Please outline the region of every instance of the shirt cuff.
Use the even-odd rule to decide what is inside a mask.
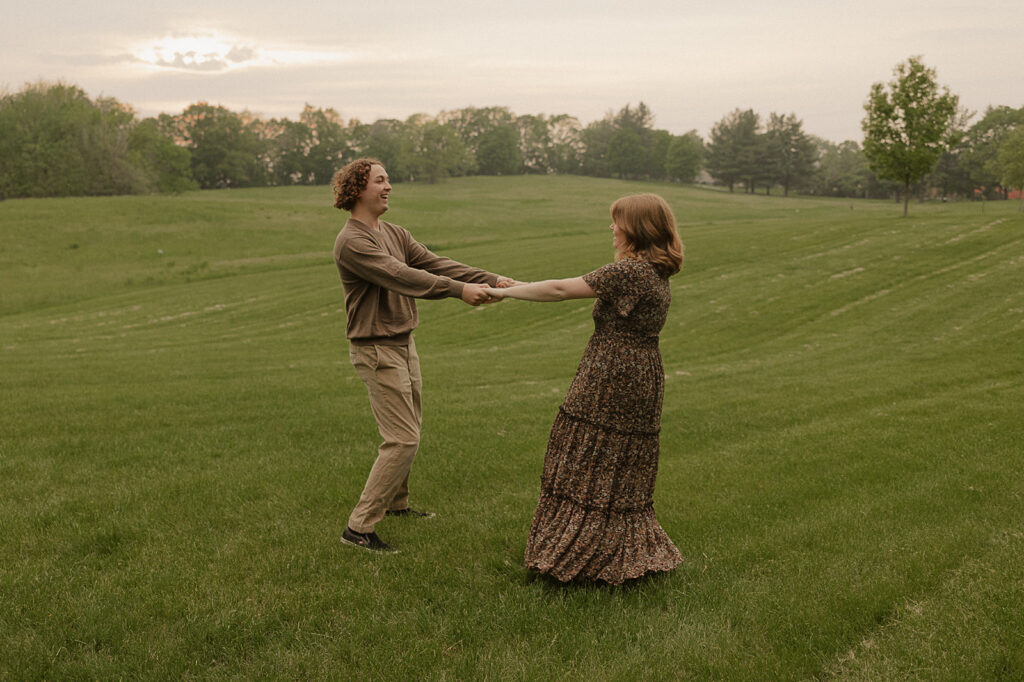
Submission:
[[[449,279],[448,286],[448,296],[454,298],[461,298],[465,285],[464,283],[453,279]]]

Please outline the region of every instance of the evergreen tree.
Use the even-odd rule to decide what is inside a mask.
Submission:
[[[767,165],[766,174],[771,182],[782,184],[784,191],[784,196],[788,196],[791,186],[804,181],[812,175],[817,159],[817,150],[814,144],[803,130],[801,121],[792,113],[787,116],[771,113],[766,127],[765,138],[767,153]]]
[[[736,109],[714,125],[711,132],[707,150],[707,169],[715,179],[727,185],[732,193],[737,182],[746,181],[748,190],[752,192],[753,182],[759,173],[760,142],[759,137],[760,120],[757,114],[751,110]]]

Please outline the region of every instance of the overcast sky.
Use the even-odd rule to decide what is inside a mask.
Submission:
[[[110,96],[133,106],[139,114],[177,113],[198,100],[272,117],[297,119],[305,103],[336,109],[344,119],[376,120],[469,107],[507,106],[516,114],[570,114],[587,124],[627,105],[645,101],[655,115],[655,126],[679,135],[695,128],[705,139],[714,123],[735,108],[798,114],[807,132],[835,141],[861,138],[862,107],[872,82],[890,80],[896,63],[919,54],[968,109],[982,112],[987,105],[1024,106],[1024,14],[1019,0],[976,3],[911,0],[792,0],[724,2],[588,0],[395,0],[376,2],[289,0],[230,2],[172,0],[156,3],[145,0],[0,0],[0,86],[17,92],[28,82],[61,80],[82,87],[91,97]]]

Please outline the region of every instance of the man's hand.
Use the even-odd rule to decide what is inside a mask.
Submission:
[[[508,277],[499,276],[497,280],[496,287],[499,288],[507,288],[523,284],[523,283]]]
[[[464,302],[472,306],[477,306],[484,303],[489,302],[490,298],[487,292],[487,286],[479,284],[468,283],[464,285],[461,297]]]

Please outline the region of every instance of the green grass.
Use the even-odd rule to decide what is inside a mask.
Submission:
[[[514,301],[473,309],[453,300],[421,303],[418,339],[425,381],[425,434],[413,475],[414,502],[439,512],[434,520],[386,520],[377,529],[403,552],[380,557],[342,546],[337,539],[368,472],[378,439],[363,388],[347,360],[342,291],[329,252],[345,214],[331,209],[327,187],[199,192],[180,196],[7,201],[0,203],[0,678],[598,679],[1021,679],[1024,675],[1024,353],[1024,220],[1011,204],[916,204],[905,221],[897,204],[751,196],[690,188],[577,178],[466,178],[437,185],[397,185],[390,217],[442,254],[524,280],[584,274],[611,259],[608,204],[629,191],[658,191],[674,206],[687,254],[661,344],[667,377],[656,510],[687,560],[677,571],[617,588],[562,586],[531,576],[521,565],[548,430],[591,330],[588,301],[535,305]]]

